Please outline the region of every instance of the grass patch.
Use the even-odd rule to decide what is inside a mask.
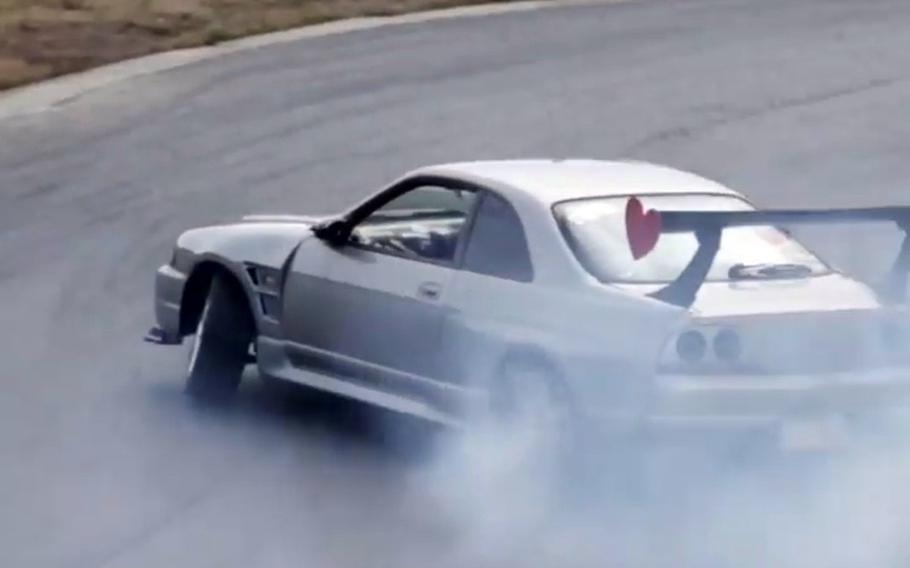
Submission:
[[[171,49],[215,44],[240,37],[344,18],[363,16],[383,16],[460,5],[485,3],[491,0],[0,0],[0,90],[125,59]]]

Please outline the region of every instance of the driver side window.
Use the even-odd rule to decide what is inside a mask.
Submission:
[[[355,245],[377,252],[435,262],[450,263],[454,261],[462,231],[474,204],[476,193],[466,190],[457,190],[434,186],[421,186],[397,197],[376,210],[354,228],[351,237]]]

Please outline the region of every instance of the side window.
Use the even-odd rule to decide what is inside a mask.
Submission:
[[[356,245],[379,252],[437,262],[453,262],[463,227],[472,209],[476,196],[475,192],[430,186],[422,186],[409,191],[392,200],[376,210],[354,228],[351,237]]]
[[[464,261],[464,269],[474,272],[524,282],[533,281],[533,268],[528,249],[524,230],[518,215],[509,203],[497,195],[487,193],[483,197],[475,219]]]

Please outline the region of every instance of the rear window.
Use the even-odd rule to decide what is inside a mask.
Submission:
[[[584,267],[601,281],[636,283],[666,283],[675,280],[693,257],[699,245],[693,233],[678,233],[662,234],[654,250],[637,261],[632,257],[626,237],[625,212],[628,196],[587,199],[560,203],[554,207],[554,213],[564,236],[573,252]],[[737,227],[724,230],[719,251],[707,279],[714,281],[729,280],[730,269],[736,265],[792,264],[806,266],[810,275],[829,272],[825,264],[784,232],[774,227]],[[639,196],[646,210],[702,210],[733,211],[754,209],[745,201],[735,196],[695,194],[675,194],[669,195]]]

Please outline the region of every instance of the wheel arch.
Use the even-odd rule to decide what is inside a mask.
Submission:
[[[550,381],[563,390],[574,401],[574,395],[565,369],[554,355],[541,346],[530,344],[513,344],[506,347],[501,353],[495,366],[492,381],[493,390],[502,388],[504,379],[510,366],[519,364],[528,365],[544,373]]]
[[[572,417],[573,423],[584,419],[585,413],[580,404],[579,395],[574,389],[565,367],[555,355],[542,346],[526,344],[508,346],[502,353],[496,365],[491,385],[489,403],[494,415],[507,416],[515,407],[516,402],[521,396],[521,381],[515,383],[509,370],[511,365],[519,364],[525,366],[529,366],[534,374],[538,374],[549,386],[553,403],[562,405]]]
[[[562,378],[561,367],[553,356],[540,346],[528,344],[508,345],[500,355],[496,369],[497,375],[502,373],[510,365],[519,363],[532,365],[555,376],[555,378]]]
[[[200,320],[213,280],[217,276],[223,279],[238,295],[246,300],[245,306],[254,335],[257,331],[257,322],[249,294],[240,277],[222,262],[214,259],[204,259],[196,264],[190,273],[184,288],[180,309],[180,334],[185,335],[191,335],[195,332]]]

